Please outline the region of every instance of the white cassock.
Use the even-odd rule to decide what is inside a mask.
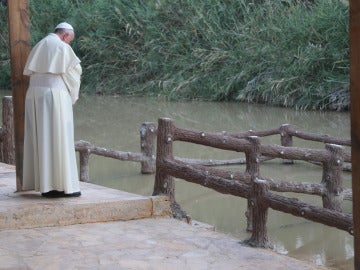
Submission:
[[[73,105],[78,98],[80,83],[81,70],[80,61],[70,46],[64,42],[55,34],[51,33],[37,44],[30,52],[23,74],[31,77],[25,100],[25,125],[23,171],[23,190],[35,190],[44,193],[54,190],[63,191],[67,194],[80,191],[74,143]]]

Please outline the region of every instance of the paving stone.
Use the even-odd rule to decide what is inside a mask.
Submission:
[[[0,242],[0,269],[40,269],[44,270],[89,269],[146,269],[155,270],[170,269],[181,270],[224,269],[228,270],[237,269],[256,270],[260,269],[295,270],[327,269],[282,255],[270,250],[251,248],[244,245],[240,240],[228,235],[215,231],[213,226],[194,221],[190,224],[170,217],[168,198],[142,196],[81,182],[83,195],[78,198],[47,199],[34,192],[15,192],[15,173],[13,167],[0,163]],[[99,214],[102,220],[95,221]],[[127,206],[122,209],[116,208],[118,206]],[[73,220],[67,223],[64,218]],[[132,214],[134,218],[130,218],[128,211]],[[66,212],[60,209],[66,207]],[[31,212],[36,218],[32,217]]]

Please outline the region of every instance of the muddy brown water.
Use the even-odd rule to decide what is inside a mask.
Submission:
[[[171,102],[146,98],[102,97],[93,97],[82,96],[74,108],[75,128],[75,139],[88,141],[94,145],[123,151],[140,152],[139,128],[143,122],[156,122],[159,117],[170,117],[178,127],[203,131],[231,131],[264,130],[274,128],[286,123],[291,124],[299,130],[345,138],[350,138],[350,113],[305,111],[297,111],[290,109],[265,106],[233,103],[195,102]],[[353,238],[348,233],[286,214],[270,210],[268,221],[268,235],[275,249],[280,253],[337,269],[353,269]],[[177,201],[193,219],[215,225],[218,231],[222,231],[242,239],[247,239],[245,212],[246,208],[246,199],[221,194],[200,186],[176,179],[175,196]],[[151,195],[154,182],[154,175],[141,175],[139,163],[113,160],[109,158],[90,156],[90,180],[94,183],[138,194]],[[292,181],[313,182],[320,182],[322,174],[321,167],[297,161],[294,165],[284,165],[279,161],[274,160],[261,164],[261,176]],[[174,156],[207,159],[225,159],[238,158],[240,153],[236,153],[176,142]],[[321,198],[307,195],[285,194],[314,204],[321,205]],[[319,148],[324,148],[323,144],[303,141],[295,138],[293,146]],[[261,143],[280,143],[279,135],[261,139]],[[344,186],[351,187],[351,173],[344,173]],[[344,212],[351,212],[352,207],[350,202],[344,202]],[[237,165],[228,168],[232,170],[244,170],[244,165]]]

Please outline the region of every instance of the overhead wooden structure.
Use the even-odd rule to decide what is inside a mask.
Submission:
[[[23,71],[30,49],[30,32],[29,9],[28,0],[12,0],[7,2],[8,8],[9,43],[10,50],[11,70],[11,86],[13,99],[14,117],[15,146],[16,180],[17,191],[22,190],[23,154],[24,126],[25,97],[28,86],[28,77],[23,75]]]
[[[360,270],[360,0],[351,0],[350,3],[350,80],[351,102],[351,130],[352,152],[352,179],[353,201],[353,211],[354,233],[354,249],[355,253],[354,260],[355,269]]]

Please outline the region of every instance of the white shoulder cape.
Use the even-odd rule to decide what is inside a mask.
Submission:
[[[80,82],[82,71],[79,58],[75,54],[70,45],[64,42],[54,33],[51,33],[44,38],[31,50],[25,66],[23,74],[29,76],[35,73],[48,73],[61,75],[70,93],[73,104],[75,103],[78,98],[80,86]]]

